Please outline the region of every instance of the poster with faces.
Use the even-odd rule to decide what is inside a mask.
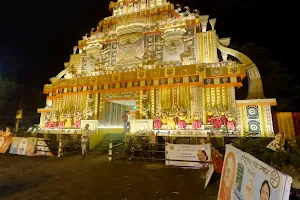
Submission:
[[[238,199],[249,200],[288,200],[292,181],[291,177],[286,175],[275,169],[251,155],[240,150],[230,145],[226,145],[226,149],[220,184],[219,189],[218,200],[234,200]]]

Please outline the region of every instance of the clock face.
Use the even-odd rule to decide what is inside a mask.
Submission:
[[[275,170],[271,172],[270,181],[271,184],[274,189],[275,189],[279,186],[280,182],[280,177],[279,173]]]
[[[145,124],[140,124],[139,126],[139,130],[145,130]]]

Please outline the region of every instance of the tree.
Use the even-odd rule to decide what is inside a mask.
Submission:
[[[15,82],[11,81],[0,76],[0,125],[10,125],[12,126],[14,122],[15,112],[17,108],[17,95],[16,97],[17,86]]]
[[[264,89],[265,96],[268,98],[276,98],[278,102],[278,106],[274,107],[274,111],[295,111],[299,109],[299,106],[297,109],[297,98],[299,101],[300,86],[296,84],[293,80],[295,79],[295,75],[290,68],[286,67],[279,61],[273,60],[268,50],[264,47],[260,47],[253,43],[249,43],[242,46],[235,43],[232,43],[231,47],[243,53],[249,57],[257,66],[261,75],[262,80]],[[245,99],[247,95],[247,89],[248,81],[246,78],[243,83],[244,85],[241,89],[237,90],[237,99]]]

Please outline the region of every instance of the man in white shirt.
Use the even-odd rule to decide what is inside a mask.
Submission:
[[[91,130],[89,130],[89,124],[87,124],[86,123],[85,128],[82,132],[81,140],[82,154],[82,159],[86,157],[87,152],[87,148],[89,140],[90,134],[91,134]]]

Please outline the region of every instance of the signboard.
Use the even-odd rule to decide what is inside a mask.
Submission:
[[[204,188],[206,188],[214,172],[214,165],[210,165],[210,166],[206,174],[205,184]]]
[[[22,119],[22,109],[21,109],[17,111],[16,114],[16,119]]]
[[[268,165],[251,155],[240,150],[230,145],[226,145],[226,149],[219,190],[218,199],[219,200],[288,200],[292,181],[292,178],[282,173]]]
[[[89,124],[89,130],[91,130],[91,134],[95,134],[98,126],[98,120],[81,120],[81,129],[85,129],[85,125],[88,124]]]
[[[130,121],[131,131],[132,133],[141,132],[152,131],[153,129],[153,120],[148,119],[145,119],[141,120],[132,120]]]
[[[211,161],[211,148],[210,144],[198,145],[176,144],[174,144],[166,143],[165,148],[166,153],[165,154],[166,161],[166,165],[180,166],[184,167],[201,168],[205,168],[209,167],[210,163],[206,163]],[[189,161],[195,161],[193,162],[187,162]],[[203,163],[202,163],[198,161],[203,161]]]
[[[10,154],[22,155],[29,156],[34,156],[35,152],[36,145],[37,141],[37,138],[27,138],[17,137],[13,137],[10,149]]]
[[[39,139],[37,140],[36,151],[36,155],[39,156],[53,156],[53,155],[50,149],[46,143],[47,142],[43,139]]]
[[[1,138],[0,136],[0,153],[6,153],[7,150],[12,141],[12,137],[11,136],[7,136],[6,138],[6,136],[2,136]]]

